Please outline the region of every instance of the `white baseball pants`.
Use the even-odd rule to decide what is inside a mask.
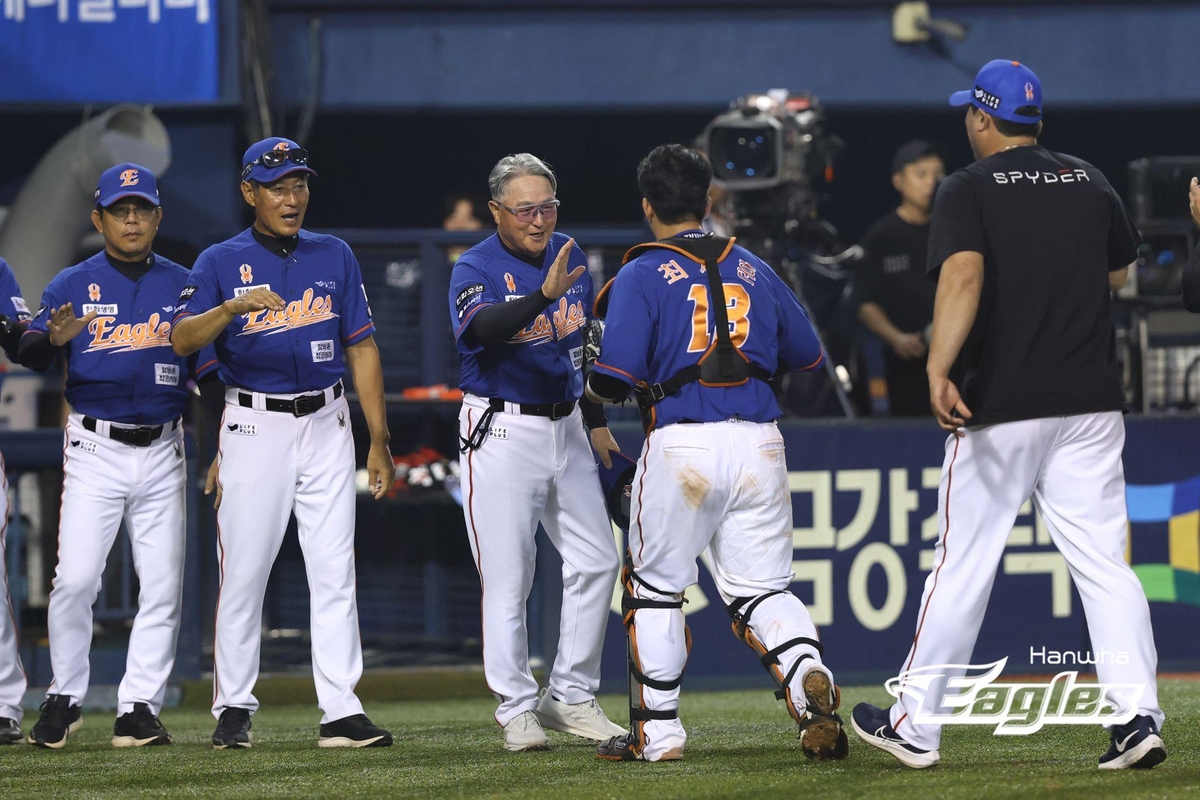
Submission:
[[[290,516],[295,513],[308,579],[311,609],[310,623],[314,680],[323,723],[364,712],[354,691],[363,669],[357,606],[354,549],[355,512],[354,451],[348,407],[344,396],[333,400],[316,412],[299,418],[287,413],[262,410],[262,395],[254,394],[258,409],[239,406],[237,388],[229,390],[220,434],[218,479],[224,496],[217,514],[220,585],[216,612],[213,716],[232,706],[256,711],[259,704],[252,692],[259,673],[263,605],[269,574],[280,548]]]
[[[8,486],[3,460],[0,456],[0,526],[0,567],[3,582],[5,607],[0,609],[0,718],[13,719],[19,723],[23,717],[21,702],[27,686],[26,676],[19,658],[15,615],[9,592],[7,575],[6,544],[9,504],[7,492]]]
[[[1095,667],[1101,683],[1145,684],[1137,713],[1151,716],[1160,729],[1164,718],[1157,699],[1155,650],[1148,603],[1138,579],[1124,558],[1128,524],[1122,456],[1125,434],[1122,416],[1118,411],[1010,422],[968,430],[963,437],[948,436],[939,494],[939,534],[932,571],[926,581],[920,605],[916,635],[902,672],[937,665],[969,664],[999,563],[1020,507],[1031,496],[1065,562],[1082,600],[1093,650],[1128,654],[1128,663],[1111,663],[1105,658]],[[914,723],[919,693],[906,695],[902,695],[891,711],[891,725],[906,741],[921,749],[937,749],[942,725]]]
[[[538,687],[529,667],[526,603],[532,584],[535,566],[535,535],[539,520],[562,558],[563,595],[558,650],[548,681],[551,692],[564,703],[577,704],[593,699],[599,686],[603,638],[618,567],[617,551],[590,443],[577,406],[569,416],[557,420],[522,414],[512,409],[495,414],[483,446],[460,457],[466,528],[481,580],[484,675],[499,704],[495,719],[503,727],[513,718],[536,707]],[[467,438],[487,408],[487,401],[467,394],[460,415],[460,436]]]
[[[634,590],[638,598],[664,601],[675,600],[698,579],[697,559],[703,552],[724,603],[789,588],[792,581],[792,508],[782,436],[774,423],[729,421],[698,424],[674,424],[652,431],[643,448],[632,488],[629,545],[635,573]],[[647,608],[635,611],[630,635],[639,669],[650,679],[668,682],[681,676],[687,659],[683,610]],[[798,637],[818,640],[818,632],[803,602],[788,592],[768,597],[752,613],[748,627],[767,650]],[[641,730],[644,757],[654,761],[670,749],[684,747],[687,735],[679,719],[643,721]],[[814,646],[797,645],[779,655],[781,678],[806,654],[812,660],[796,671],[787,687],[798,713],[806,707],[801,681],[813,669],[821,669],[833,679]],[[661,690],[640,686],[642,706],[654,710],[678,709],[680,689]]]
[[[104,568],[124,517],[139,581],[138,611],[130,633],[125,674],[118,688],[118,715],[132,711],[135,702],[147,703],[155,714],[159,714],[174,661],[181,613],[185,543],[185,470],[182,426],[167,424],[160,438],[145,448],[124,444],[84,428],[82,415],[71,413],[64,434],[64,481],[60,519],[58,558],[48,609],[48,629],[53,680],[47,694],[69,695],[73,704],[82,704],[88,688],[90,672],[89,654],[93,631],[93,605],[100,590]]]

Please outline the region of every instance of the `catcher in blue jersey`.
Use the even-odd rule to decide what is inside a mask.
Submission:
[[[118,747],[170,744],[172,738],[158,720],[173,665],[181,616],[186,516],[182,414],[189,402],[188,382],[195,377],[206,392],[222,393],[211,348],[189,358],[177,356],[170,346],[171,313],[189,270],[152,252],[162,213],[155,176],[147,168],[127,162],[103,172],[96,190],[92,222],[104,238],[105,250],[58,274],[44,290],[41,307],[20,341],[20,362],[37,370],[60,358],[66,362],[65,395],[71,410],[64,432],[64,474],[57,564],[47,619],[53,680],[28,742],[42,748],[61,749],[82,723],[81,707],[88,688],[92,611],[108,556],[124,519],[139,580],[138,610],[130,633],[126,671],[117,692],[118,711],[111,744]]]
[[[783,439],[775,423],[781,412],[768,381],[775,372],[809,370],[820,365],[824,356],[805,310],[769,266],[733,241],[702,232],[701,223],[710,210],[711,166],[701,154],[680,144],[655,148],[637,167],[643,212],[657,241],[631,249],[618,276],[598,294],[597,313],[606,323],[601,349],[585,390],[592,400],[614,402],[636,392],[647,433],[632,486],[628,548],[623,578],[631,683],[630,732],[600,744],[596,755],[614,761],[682,760],[687,735],[678,717],[680,685],[690,643],[682,609],[684,590],[698,579],[696,558],[707,550],[715,583],[733,620],[733,632],[763,660],[798,727],[802,750],[810,759],[843,759],[848,742],[836,712],[841,696],[825,663],[818,633],[804,604],[791,593],[792,521]]]

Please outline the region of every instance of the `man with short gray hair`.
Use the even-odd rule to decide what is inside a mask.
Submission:
[[[500,704],[494,718],[505,730],[505,748],[512,751],[547,749],[546,727],[598,741],[625,734],[596,704],[602,645],[618,561],[592,448],[607,468],[616,447],[601,406],[582,400],[585,335],[592,322],[594,292],[583,253],[568,236],[554,232],[559,204],[555,174],[543,161],[525,152],[500,159],[489,176],[490,208],[498,233],[463,253],[453,269],[449,294],[450,315],[462,365],[463,406],[460,415],[461,462],[466,526],[482,585],[483,656],[487,683]],[[535,532],[540,521],[563,560],[563,594],[558,653],[542,694],[530,670],[525,610],[535,567]]]

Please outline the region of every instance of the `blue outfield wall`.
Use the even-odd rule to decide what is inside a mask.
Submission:
[[[793,499],[794,591],[809,607],[825,647],[825,660],[842,680],[881,680],[898,672],[912,642],[923,585],[933,565],[938,495],[944,437],[932,422],[832,422],[782,422]],[[1200,668],[1200,509],[1200,417],[1182,418],[1127,418],[1125,464],[1131,515],[1131,561],[1149,596],[1161,671]],[[1017,520],[1000,565],[973,663],[988,663],[1008,657],[1007,672],[1052,673],[1064,669],[1030,651],[1091,653],[1082,606],[1063,560],[1052,545],[1047,531],[1028,506]],[[732,636],[729,619],[706,569],[701,567],[701,582],[689,590],[685,611],[694,642],[686,672],[691,685],[713,685],[732,679],[770,683],[755,655]],[[618,690],[625,677],[625,638],[615,597],[604,649],[603,674],[608,689]],[[616,433],[627,453],[639,450],[643,436],[637,427],[623,424]]]
[[[539,5],[530,8],[426,10],[407,3],[400,9],[338,10],[315,11],[310,3],[287,3],[272,4],[278,81],[286,103],[298,105],[311,95],[311,21],[320,19],[319,101],[323,109],[355,107],[463,111],[492,109],[723,108],[736,96],[773,87],[812,91],[832,106],[943,107],[950,92],[967,87],[978,66],[991,58],[1015,58],[1031,64],[1045,83],[1047,107],[1120,107],[1196,103],[1200,60],[1200,5],[1172,2],[1073,4],[935,4],[933,15],[969,25],[969,34],[963,43],[904,45],[892,41],[892,3],[858,3],[812,7],[742,7],[664,8],[659,6],[604,8],[596,4]]]

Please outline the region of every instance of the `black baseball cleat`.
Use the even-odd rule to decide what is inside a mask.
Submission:
[[[390,747],[393,743],[393,737],[390,732],[374,725],[365,714],[357,714],[320,725],[318,745],[323,748],[344,747],[358,748],[365,747]]]
[[[245,749],[251,747],[251,729],[250,711],[244,708],[236,707],[228,707],[221,713],[215,733],[212,738],[213,748],[217,750],[234,749]]]
[[[1167,750],[1156,726],[1150,716],[1142,715],[1123,725],[1115,726],[1110,731],[1110,748],[1099,760],[1099,768],[1112,770],[1121,769],[1149,769],[1163,762],[1167,756]]]
[[[43,748],[60,749],[65,746],[69,734],[76,732],[82,725],[80,705],[71,705],[69,695],[48,695],[46,700],[40,707],[41,715],[27,739],[28,743]]]
[[[172,743],[172,738],[151,710],[147,703],[134,703],[134,710],[117,717],[113,729],[112,747],[134,747],[167,745]]]
[[[866,703],[860,703],[853,709],[851,722],[856,733],[863,741],[892,755],[908,767],[919,769],[935,766],[941,760],[938,750],[923,750],[912,745],[899,736],[890,724],[889,711]]]
[[[619,736],[612,737],[597,745],[596,756],[601,759],[613,761],[643,761],[647,760],[642,752],[636,731],[631,731]],[[678,761],[683,759],[683,747],[671,748],[654,761]]]
[[[0,745],[14,744],[23,741],[24,737],[17,721],[10,718],[0,718]]]
[[[613,761],[637,761],[644,760],[638,746],[637,735],[631,731],[620,736],[614,736],[600,743],[596,750],[596,756],[601,759]]]

